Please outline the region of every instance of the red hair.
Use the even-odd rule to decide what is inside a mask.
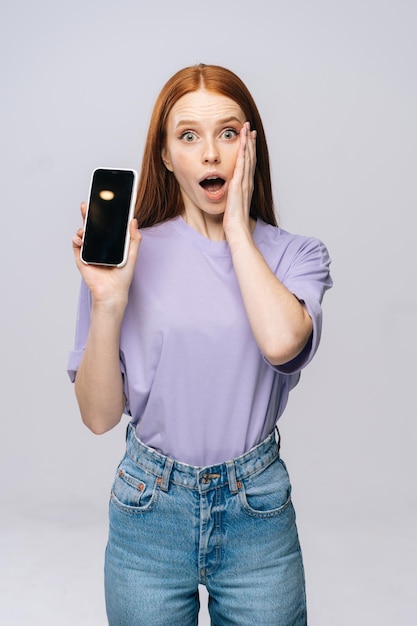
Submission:
[[[184,207],[180,189],[173,173],[167,170],[163,163],[161,153],[165,144],[167,120],[171,109],[180,98],[186,94],[203,88],[230,98],[240,106],[250,124],[252,129],[257,131],[257,161],[254,179],[254,189],[251,204],[250,213],[254,220],[258,217],[270,224],[277,225],[273,204],[268,149],[261,119],[253,98],[240,78],[231,71],[219,66],[200,64],[179,71],[168,80],[157,98],[150,121],[141,168],[135,212],[140,228],[154,225],[182,214]]]

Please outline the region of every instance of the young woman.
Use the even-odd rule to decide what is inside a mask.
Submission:
[[[94,433],[103,433],[118,424],[123,413],[130,415],[126,453],[117,470],[110,501],[110,527],[105,564],[106,603],[109,625],[197,625],[199,583],[207,586],[212,624],[220,625],[300,626],[306,624],[304,576],[288,474],[280,455],[275,426],[301,373],[318,348],[321,329],[321,300],[330,283],[328,250],[316,239],[290,234],[278,228],[274,213],[267,146],[260,116],[248,89],[235,74],[221,67],[202,64],[179,71],[167,82],[155,104],[145,148],[134,220],[131,225],[129,259],[123,268],[88,267],[79,260],[83,229],[73,239],[74,258],[82,276],[75,348],[70,357],[68,369],[73,380],[83,421]]]

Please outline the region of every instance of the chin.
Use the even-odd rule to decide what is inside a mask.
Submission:
[[[212,206],[205,207],[201,209],[203,213],[213,216],[223,217],[225,210],[225,206],[223,205],[210,205]]]

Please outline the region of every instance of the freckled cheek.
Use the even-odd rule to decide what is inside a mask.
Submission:
[[[227,163],[229,168],[229,175],[232,175],[234,171],[236,165],[238,154],[238,148],[233,148],[226,152],[223,159],[225,166],[227,161]]]
[[[192,174],[195,170],[195,159],[189,158],[182,155],[177,155],[172,159],[173,173],[183,192],[190,193],[192,182],[196,176]]]
[[[174,171],[178,173],[179,175],[183,175],[190,171],[194,163],[195,166],[195,158],[190,154],[186,154],[178,153],[172,155],[172,163]]]
[[[238,155],[239,149],[240,144],[236,141],[233,142],[225,145],[224,148],[224,156],[228,158],[236,160]]]

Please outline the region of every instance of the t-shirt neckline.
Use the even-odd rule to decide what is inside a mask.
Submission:
[[[226,240],[214,241],[201,234],[187,223],[182,216],[178,216],[172,219],[172,224],[177,232],[191,243],[195,245],[208,254],[215,256],[230,256],[230,250]],[[252,235],[256,243],[258,243],[263,239],[264,235],[263,231],[266,224],[258,218]]]

